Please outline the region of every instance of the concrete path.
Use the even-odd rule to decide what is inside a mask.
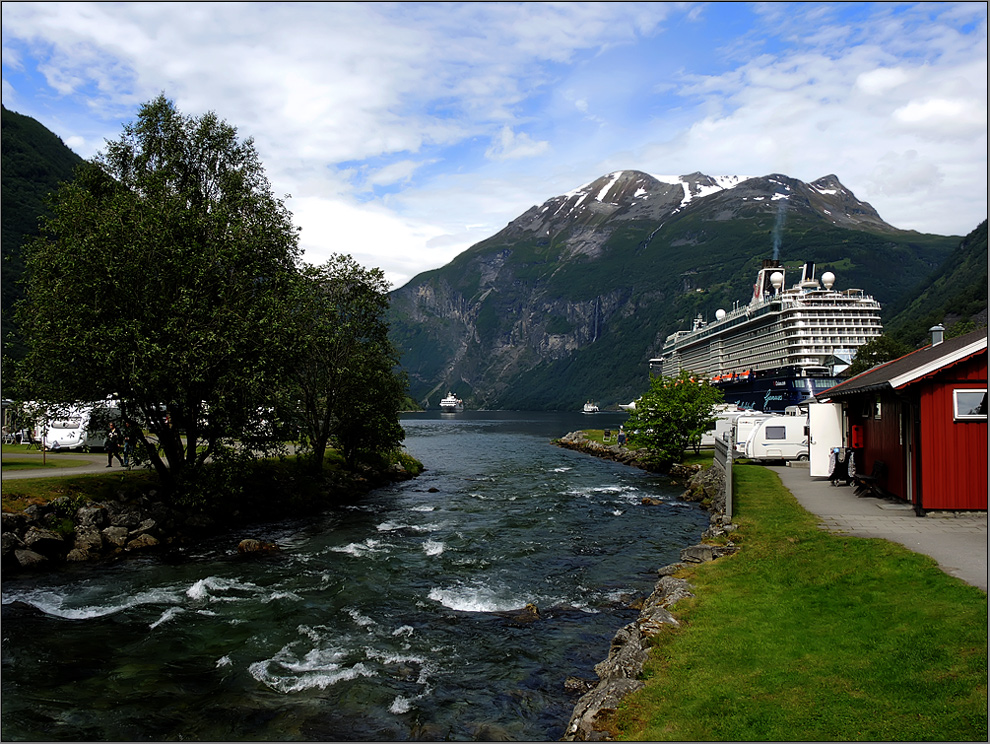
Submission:
[[[81,463],[63,467],[47,468],[31,468],[20,470],[2,468],[2,480],[29,479],[76,476],[81,474],[100,473],[124,470],[115,458],[113,468],[106,468],[106,454],[66,453],[55,454],[49,453],[45,456],[49,462],[61,460],[77,460]],[[18,459],[27,458],[36,459],[40,465],[42,458],[42,453],[25,453],[8,454],[5,456]]]
[[[902,544],[911,550],[934,558],[945,572],[985,591],[988,585],[987,568],[987,512],[931,513],[919,519],[909,504],[900,501],[856,496],[854,487],[832,486],[826,478],[811,478],[806,466],[767,466],[779,475],[784,486],[788,488],[803,507],[820,518],[822,527],[832,531],[853,536],[881,538]]]

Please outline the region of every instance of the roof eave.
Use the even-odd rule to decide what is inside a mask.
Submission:
[[[957,363],[969,357],[986,351],[988,338],[984,337],[945,356],[938,358],[905,373],[890,380],[891,387],[898,389],[938,371],[943,368]]]

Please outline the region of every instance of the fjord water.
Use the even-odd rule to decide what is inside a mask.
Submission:
[[[613,632],[637,616],[629,602],[652,591],[658,567],[678,560],[679,549],[697,541],[708,522],[703,510],[677,499],[682,490],[666,478],[552,446],[550,440],[575,429],[616,427],[625,414],[464,413],[406,415],[406,448],[428,467],[422,477],[371,493],[356,504],[307,521],[273,523],[216,539],[187,551],[4,581],[2,636],[2,733],[4,740],[553,740],[561,737],[577,695],[564,689],[568,676],[596,679],[592,667],[606,657]],[[253,561],[237,556],[236,543],[247,535],[277,541],[281,552]],[[540,620],[528,621],[518,613],[529,602],[539,607]],[[640,504],[645,496],[663,501],[658,507]]]

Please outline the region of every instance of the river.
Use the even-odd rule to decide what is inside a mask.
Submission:
[[[593,666],[606,657],[613,632],[636,617],[629,600],[650,593],[659,567],[677,560],[681,548],[697,542],[709,519],[696,504],[683,503],[669,479],[553,446],[549,440],[580,428],[616,428],[625,414],[469,413],[404,415],[407,450],[428,468],[419,478],[375,491],[356,504],[314,519],[267,524],[176,552],[3,581],[2,605],[2,739],[7,740],[556,740],[562,735],[577,696],[563,687],[569,675],[594,680]],[[247,536],[276,541],[282,550],[272,557],[246,559],[237,555],[236,542]],[[529,602],[538,606],[541,619],[526,623],[513,615]],[[640,505],[646,495],[663,501],[658,507]]]

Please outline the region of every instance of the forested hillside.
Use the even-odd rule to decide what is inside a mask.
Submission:
[[[983,221],[975,230],[965,237],[939,268],[892,308],[886,328],[890,336],[911,346],[924,345],[929,337],[928,329],[938,323],[944,324],[951,333],[956,323],[964,323],[966,328],[986,326],[987,322],[988,298],[988,252],[987,221]]]
[[[450,389],[475,408],[578,409],[591,398],[604,407],[630,402],[647,388],[649,359],[660,354],[666,335],[689,327],[697,314],[712,320],[717,310],[748,302],[761,260],[774,257],[793,268],[809,260],[837,276],[836,289],[862,289],[876,297],[884,307],[896,305],[934,271],[958,245],[960,238],[901,231],[885,223],[871,206],[858,200],[832,175],[809,184],[777,174],[734,182],[693,173],[672,185],[637,171],[614,173],[526,212],[497,234],[465,251],[445,267],[422,274],[393,293],[392,333],[410,380],[410,394],[423,405],[434,405]]]
[[[38,234],[38,218],[46,212],[45,200],[59,183],[72,179],[76,167],[85,162],[67,147],[58,136],[33,119],[2,107],[2,181],[0,185],[0,225],[2,232],[2,327],[4,353],[19,357],[23,353],[13,323],[12,306],[24,295],[18,284],[24,270],[22,247],[25,241]]]

